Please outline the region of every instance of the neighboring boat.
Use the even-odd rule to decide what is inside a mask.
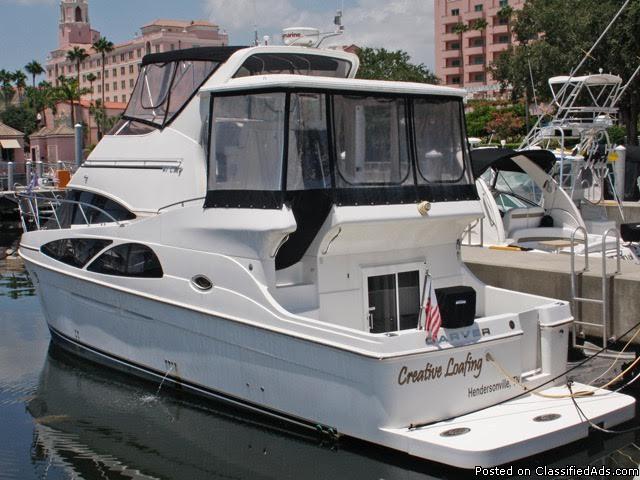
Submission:
[[[147,55],[123,121],[103,139],[71,180],[68,195],[48,221],[23,235],[20,252],[35,283],[53,339],[71,350],[130,372],[336,434],[351,436],[424,458],[464,468],[502,464],[588,436],[590,424],[577,411],[564,379],[571,315],[568,303],[483,285],[461,262],[459,244],[466,226],[482,216],[464,135],[463,90],[421,84],[355,80],[358,58],[348,53],[293,47],[219,47]],[[575,401],[591,421],[609,427],[634,417],[634,398],[574,383]],[[422,308],[436,288],[443,328],[427,326]],[[437,324],[433,308],[427,316]]]
[[[471,155],[474,174],[485,218],[472,224],[466,235],[465,242],[476,245],[519,248],[558,253],[570,253],[572,242],[577,255],[583,255],[586,243],[590,254],[604,254],[609,257],[621,256],[629,260],[636,260],[634,245],[620,246],[613,230],[605,237],[600,233],[588,233],[585,242],[583,231],[587,231],[587,227],[577,206],[566,191],[562,189],[552,175],[556,162],[555,154],[547,150],[529,150],[519,151],[499,148],[473,149]]]
[[[553,151],[557,161],[551,174],[576,204],[587,232],[591,234],[601,235],[607,230],[616,228],[616,222],[608,218],[605,206],[605,191],[610,190],[623,222],[625,218],[622,203],[624,192],[624,168],[618,172],[617,182],[613,178],[613,167],[617,159],[616,146],[609,137],[608,129],[618,123],[618,103],[640,71],[640,64],[625,85],[618,75],[601,73],[578,76],[574,75],[552,77],[548,81],[552,95],[555,112],[551,115],[542,115],[520,145],[519,150],[527,150],[541,148]]]

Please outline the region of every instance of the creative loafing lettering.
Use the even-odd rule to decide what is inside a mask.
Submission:
[[[410,370],[407,366],[403,366],[400,370],[397,380],[399,385],[404,385],[414,383],[424,382],[448,377],[472,375],[476,380],[480,375],[482,370],[483,358],[476,358],[469,352],[464,360],[460,361],[454,357],[450,357],[446,363],[446,366],[427,363],[423,369],[419,370]]]

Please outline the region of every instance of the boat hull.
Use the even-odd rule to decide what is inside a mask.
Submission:
[[[488,427],[499,423],[511,433],[510,422],[527,423],[538,410],[561,408],[556,404],[542,406],[537,399],[529,400],[530,410],[518,405],[516,417],[507,415],[518,400],[508,401],[522,391],[506,381],[503,374],[483,360],[489,352],[503,363],[518,371],[522,335],[517,332],[494,341],[391,358],[377,358],[330,346],[123,292],[27,262],[36,279],[44,312],[54,339],[74,351],[135,374],[200,394],[235,403],[304,425],[320,425],[327,430],[396,449],[423,458],[463,468],[501,464],[528,456],[588,435],[588,425],[580,420],[569,425],[545,424],[543,435],[529,438],[518,448],[511,448],[507,441],[512,437]],[[452,427],[442,419],[466,419],[465,414],[480,416],[469,419],[485,426],[478,430],[493,440],[476,443],[470,454],[468,442],[438,436]],[[590,413],[609,426],[632,418],[634,399],[617,394],[614,401],[608,398]],[[571,400],[567,400],[562,405],[564,417]],[[505,422],[493,420],[499,413]],[[503,406],[491,407],[500,402],[507,402]],[[412,428],[420,423],[429,427]],[[430,438],[425,432],[437,432]]]

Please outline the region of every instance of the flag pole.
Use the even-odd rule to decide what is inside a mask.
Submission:
[[[429,273],[429,268],[426,268],[425,272],[425,276],[423,284],[422,295],[419,306],[418,323],[417,328],[418,330],[422,330],[422,314],[425,309],[424,308],[424,304],[426,297],[426,289]]]

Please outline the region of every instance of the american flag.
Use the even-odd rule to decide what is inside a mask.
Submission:
[[[431,336],[434,341],[436,340],[441,326],[441,318],[435,290],[433,288],[433,283],[431,275],[427,274],[426,282],[428,282],[428,286],[426,298],[426,303],[424,307],[425,311],[425,331],[427,332],[427,336]]]

